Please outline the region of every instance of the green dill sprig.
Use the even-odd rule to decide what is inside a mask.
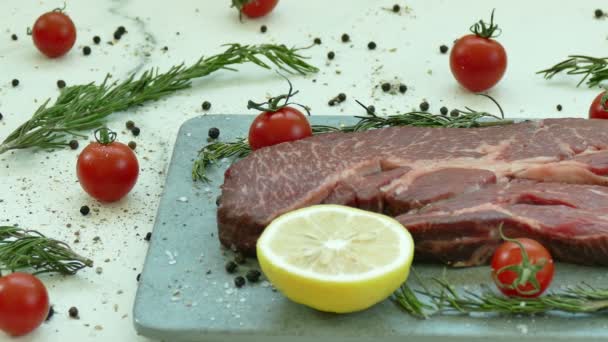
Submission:
[[[74,252],[66,243],[49,238],[36,231],[23,229],[11,226],[0,226],[0,270],[16,271],[32,269],[34,274],[49,273],[58,273],[66,275],[73,275],[83,268],[93,266],[93,261],[87,258],[81,256]]]
[[[222,69],[236,71],[232,66],[249,62],[270,70],[272,64],[285,72],[305,74],[315,72],[317,68],[305,62],[298,49],[273,44],[252,45],[229,44],[225,52],[206,58],[202,58],[192,65],[181,64],[170,68],[167,72],[161,73],[156,69],[147,70],[139,77],[132,75],[123,81],[111,82],[109,74],[101,84],[78,85],[64,88],[54,104],[50,105],[50,99],[44,102],[36,111],[30,119],[5,138],[0,147],[0,154],[11,150],[33,148],[52,149],[69,146],[68,136],[85,136],[78,132],[98,128],[103,124],[105,118],[114,112],[123,111],[146,102],[156,100],[191,86],[191,80],[205,76]],[[263,56],[267,61],[262,60]]]
[[[599,58],[580,55],[570,55],[568,59],[558,63],[551,67],[537,72],[537,74],[543,74],[545,79],[551,79],[556,75],[564,72],[568,75],[583,75],[583,76],[576,86],[578,87],[586,81],[589,88],[600,86],[603,81],[608,80],[608,57],[603,57]]]

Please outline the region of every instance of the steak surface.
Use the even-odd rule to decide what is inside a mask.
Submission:
[[[251,255],[255,253],[255,244],[263,229],[276,217],[291,210],[322,203],[341,204],[395,216],[412,234],[416,245],[416,260],[440,261],[455,266],[468,266],[486,263],[500,241],[498,230],[501,225],[506,235],[513,237],[529,237],[540,240],[552,253],[556,259],[574,263],[608,265],[608,160],[608,120],[564,119],[548,119],[543,121],[525,122],[507,126],[464,129],[454,128],[394,127],[354,133],[330,133],[260,149],[233,164],[226,172],[218,214],[219,239],[224,245]]]

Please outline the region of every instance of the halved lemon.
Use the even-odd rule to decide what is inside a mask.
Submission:
[[[264,231],[257,243],[257,255],[262,270],[272,284],[287,297],[295,302],[300,303],[321,311],[340,313],[354,312],[366,309],[390,296],[407,278],[414,254],[414,244],[411,235],[399,222],[387,216],[338,205],[317,205],[287,213],[275,219]]]

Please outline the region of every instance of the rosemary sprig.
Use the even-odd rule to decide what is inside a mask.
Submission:
[[[598,289],[585,284],[567,288],[561,291],[535,298],[507,297],[492,291],[485,285],[480,294],[469,290],[460,292],[444,278],[432,278],[436,286],[432,289],[425,285],[421,290],[412,290],[407,284],[403,284],[395,293],[393,297],[394,301],[408,313],[417,318],[427,318],[435,315],[448,313],[452,314],[457,313],[463,314],[480,313],[519,314],[528,315],[558,311],[568,313],[592,313],[608,311],[608,289]],[[420,279],[418,281],[423,284]]]
[[[584,75],[578,83],[577,87],[587,80],[587,86],[590,88],[598,86],[604,81],[608,79],[608,57],[599,58],[580,55],[570,55],[568,59],[558,63],[551,67],[537,72],[537,74],[543,74],[545,79],[549,79],[558,74],[564,72],[569,75]]]
[[[53,105],[49,105],[50,99],[44,102],[36,111],[30,119],[15,130],[0,145],[0,155],[10,150],[33,148],[53,149],[68,146],[67,136],[84,136],[77,132],[99,128],[107,116],[118,111],[123,111],[146,102],[156,100],[180,90],[190,87],[192,79],[203,77],[221,69],[236,70],[231,66],[250,62],[270,70],[270,63],[287,72],[304,74],[316,72],[317,68],[305,62],[298,49],[287,47],[283,45],[251,45],[229,44],[225,52],[206,58],[202,58],[189,67],[182,63],[161,74],[157,69],[150,69],[137,78],[133,75],[121,82],[111,82],[109,74],[99,86],[93,83],[68,87],[64,89]],[[261,57],[265,57],[269,62],[262,61]]]
[[[210,182],[206,172],[207,168],[221,159],[234,157],[237,158],[241,158],[246,156],[251,152],[251,148],[245,138],[240,138],[233,142],[214,142],[203,147],[199,153],[198,158],[194,163],[192,174],[193,180],[198,180],[206,182]]]
[[[23,229],[10,226],[0,226],[0,270],[6,270],[13,271],[27,269],[34,269],[34,274],[49,273],[57,272],[66,275],[73,275],[81,269],[85,267],[93,267],[93,261],[77,254],[65,243],[57,240],[51,239],[36,231]]]

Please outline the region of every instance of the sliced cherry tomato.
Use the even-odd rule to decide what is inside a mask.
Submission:
[[[13,273],[0,278],[0,329],[6,333],[13,336],[19,336],[27,334],[39,327],[46,318],[49,312],[49,300],[48,293],[44,285],[39,279],[32,275],[24,273]]]
[[[496,250],[491,261],[492,274],[494,281],[501,292],[508,296],[515,296],[531,298],[540,296],[549,286],[553,278],[554,272],[554,263],[550,254],[546,248],[536,241],[528,238],[520,238],[515,240],[509,239]]]
[[[245,15],[250,18],[256,18],[265,16],[273,10],[277,4],[279,0],[233,0],[233,5],[238,9],[240,13]]]
[[[504,75],[507,65],[507,57],[506,52],[502,45],[492,38],[495,32],[500,32],[497,27],[493,22],[493,13],[489,26],[481,21],[472,27],[473,34],[466,35],[457,40],[451,51],[450,58],[450,67],[453,74],[457,81],[465,88],[473,92],[481,92],[489,89],[498,83]]]
[[[276,111],[267,111],[262,113],[257,116],[250,127],[249,134],[249,144],[253,150],[285,142],[292,141],[308,137],[312,135],[312,129],[305,115],[297,109],[288,106],[280,108]]]
[[[76,28],[69,16],[58,10],[42,14],[36,21],[32,30],[32,36],[34,43],[38,50],[48,57],[53,58],[61,56],[67,53],[74,45],[76,38]]]
[[[104,202],[113,202],[119,200],[129,193],[134,186],[137,180],[139,172],[139,166],[137,158],[135,154],[127,145],[114,141],[116,134],[108,131],[105,134],[101,128],[99,137],[96,132],[97,141],[90,144],[82,151],[78,159],[77,166],[77,174],[81,185],[86,192],[97,200]]]
[[[592,103],[589,110],[589,118],[594,119],[608,119],[608,92],[605,91],[597,95],[597,96]]]

